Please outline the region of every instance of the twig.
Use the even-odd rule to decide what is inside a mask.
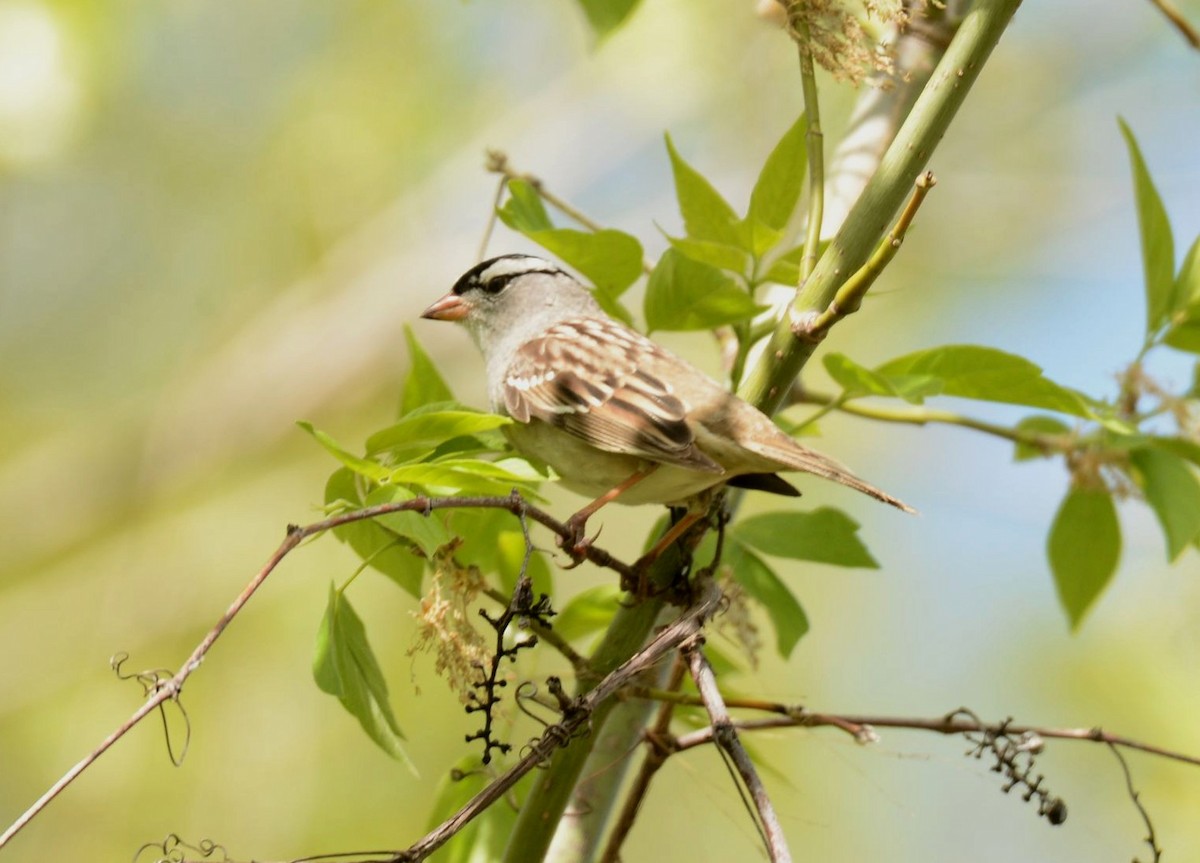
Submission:
[[[1200,49],[1200,35],[1175,7],[1169,0],[1149,0],[1184,37],[1193,48]]]
[[[517,515],[523,513],[565,539],[571,537],[567,527],[544,511],[527,504],[518,493],[505,497],[481,497],[417,498],[346,512],[303,526],[290,525],[285,539],[232,603],[173,676],[156,681],[153,691],[144,703],[93,750],[73,766],[0,835],[0,850],[86,769],[147,716],[168,700],[177,700],[187,679],[199,666],[218,638],[280,562],[305,539],[343,525],[401,511],[431,512],[438,509],[471,508],[505,509]],[[593,545],[587,548],[586,557],[596,565],[615,570],[627,579],[636,575],[632,567]]]
[[[945,716],[933,718],[834,714],[812,712],[801,706],[746,699],[729,699],[728,706],[779,714],[775,717],[763,719],[736,720],[734,724],[739,730],[750,731],[794,727],[833,727],[852,735],[860,742],[870,742],[878,737],[872,731],[877,728],[923,731],[951,735],[999,729],[999,724],[989,724]],[[1104,731],[1100,728],[1060,728],[1011,724],[1004,726],[1008,732],[1015,735],[1030,733],[1045,738],[1096,742],[1146,753],[1200,768],[1200,757]],[[677,704],[700,706],[702,702],[697,697],[683,693],[650,692],[634,688],[628,692],[630,696],[672,701]],[[676,739],[673,744],[681,750],[712,742],[711,729],[702,729]]]
[[[507,179],[503,177],[497,182],[497,187],[488,216],[476,258],[477,262],[483,262],[497,219],[497,214],[506,186]]]
[[[1140,800],[1140,795],[1134,786],[1131,771],[1125,758],[1118,748],[1110,742],[1109,747],[1118,761],[1123,772],[1127,790],[1131,800],[1138,811],[1147,829],[1146,843],[1151,849],[1153,856],[1153,863],[1159,863],[1162,855],[1162,850],[1157,844],[1156,837],[1152,821],[1146,809]]]
[[[937,182],[932,172],[926,172],[917,178],[913,192],[900,216],[865,264],[839,287],[833,299],[823,312],[809,318],[800,318],[793,329],[798,336],[815,342],[823,339],[833,325],[848,315],[858,311],[867,292],[890,261],[895,257],[918,210],[929,191]]]
[[[795,386],[789,399],[791,404],[807,404],[822,405],[822,411],[798,424],[803,425],[833,410],[880,421],[915,425],[938,424],[954,425],[979,431],[1014,442],[1031,446],[1046,454],[1071,451],[1081,443],[1074,434],[1054,434],[1009,427],[976,419],[950,411],[920,407],[891,408],[819,393]]]
[[[702,650],[699,640],[693,640],[682,648],[691,673],[710,718],[714,742],[731,758],[755,805],[770,859],[776,863],[790,863],[792,858],[772,804],[749,756],[742,745],[717,684],[713,670]]]

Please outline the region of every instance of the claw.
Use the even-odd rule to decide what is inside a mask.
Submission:
[[[602,528],[589,538],[586,534],[586,518],[579,520],[573,518],[566,521],[567,535],[558,537],[557,544],[571,559],[571,563],[563,565],[564,569],[574,569],[587,560],[587,553],[601,533]]]

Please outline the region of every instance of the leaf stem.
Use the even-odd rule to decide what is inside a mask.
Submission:
[[[984,421],[946,410],[919,407],[893,408],[805,391],[797,399],[795,403],[809,403],[823,406],[816,412],[796,425],[803,426],[834,410],[878,421],[915,425],[940,424],[957,426],[978,431],[1013,442],[1034,447],[1046,453],[1069,452],[1079,447],[1079,438],[1073,434],[1062,435],[1031,431]]]
[[[789,25],[797,42],[802,91],[807,126],[806,139],[809,178],[807,223],[803,257],[801,263],[799,284],[803,285],[816,267],[823,219],[825,174],[824,167],[824,136],[821,128],[818,92],[810,41],[811,37],[808,24],[800,12],[800,3],[789,6]]]

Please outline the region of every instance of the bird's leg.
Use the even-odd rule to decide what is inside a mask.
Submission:
[[[634,584],[622,584],[623,588],[634,593],[639,599],[646,598],[649,594],[649,588],[646,579],[650,566],[673,544],[688,532],[705,514],[705,510],[689,510],[663,534],[653,546],[632,565],[636,577]]]
[[[714,568],[718,562],[723,536],[723,530],[726,519],[723,508],[723,491],[714,495],[708,494],[690,501],[688,507],[683,513],[646,553],[632,565],[636,580],[633,585],[621,584],[624,589],[633,591],[638,598],[645,598],[649,593],[649,585],[645,582],[650,567],[671,545],[681,540],[692,531],[700,519],[716,515],[719,533],[718,538],[718,554],[709,568]],[[672,509],[673,518],[676,512]]]
[[[571,556],[573,561],[567,568],[573,568],[583,562],[594,538],[587,538],[585,531],[587,521],[594,513],[652,474],[659,466],[655,463],[633,473],[629,477],[588,504],[571,516],[565,523],[567,534],[558,538],[559,546]]]

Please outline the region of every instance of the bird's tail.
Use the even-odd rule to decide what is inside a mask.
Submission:
[[[769,444],[750,445],[758,454],[787,466],[788,469],[810,473],[842,484],[909,513],[916,513],[916,510],[897,498],[861,479],[849,469],[834,459],[800,445],[788,438],[786,447]]]

